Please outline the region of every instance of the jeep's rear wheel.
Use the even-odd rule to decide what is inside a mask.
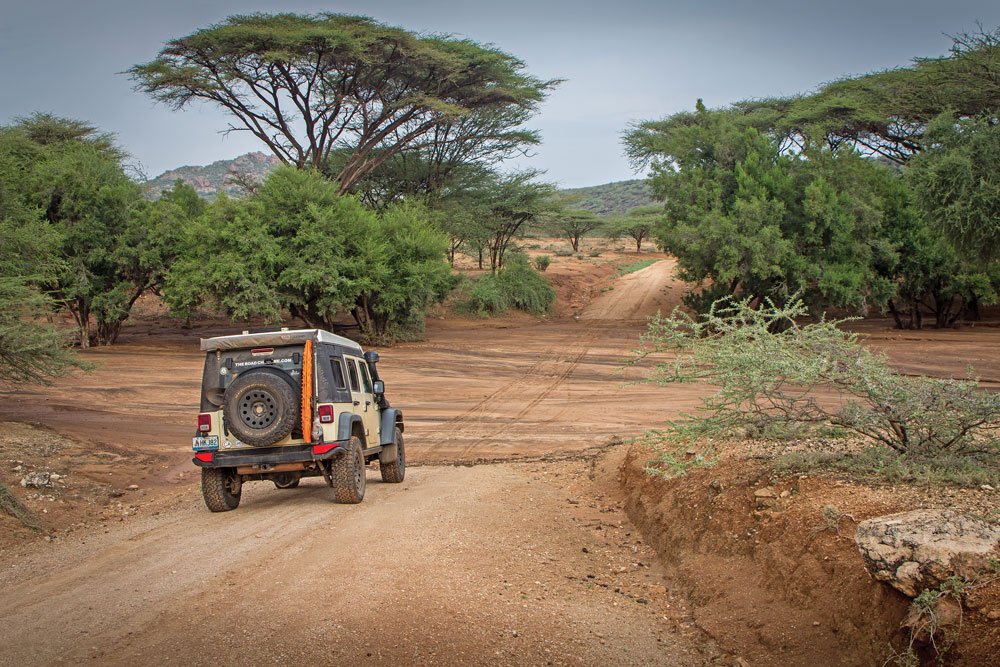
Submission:
[[[290,434],[299,418],[298,397],[289,382],[273,372],[249,371],[240,375],[226,390],[224,396],[224,415],[227,427],[241,442],[253,446],[265,446],[274,444]]]
[[[380,471],[383,482],[392,483],[400,483],[404,481],[405,473],[405,452],[404,448],[403,435],[400,429],[397,426],[394,430],[394,443],[396,450],[396,455],[390,462],[380,461]]]
[[[366,469],[362,445],[360,439],[356,436],[352,436],[344,452],[337,457],[332,463],[332,473],[335,501],[339,503],[352,504],[360,503],[364,499],[366,484]]]
[[[240,502],[242,486],[241,480],[233,468],[201,468],[202,491],[205,504],[211,512],[220,512],[229,511],[237,508]]]

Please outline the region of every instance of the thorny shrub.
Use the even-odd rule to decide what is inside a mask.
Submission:
[[[725,299],[714,303],[705,315],[694,318],[676,308],[669,317],[655,316],[629,364],[633,365],[650,356],[671,353],[670,358],[654,367],[646,379],[657,384],[703,381],[717,388],[694,414],[684,414],[652,439],[677,444],[736,437],[802,437],[829,432],[831,427],[851,432],[900,456],[915,459],[946,457],[984,457],[995,463],[1000,454],[993,432],[1000,427],[1000,395],[983,390],[973,376],[962,380],[904,376],[890,367],[885,356],[860,345],[857,334],[841,330],[842,319],[800,323],[809,313],[798,298],[781,307],[767,301],[755,308],[750,300]]]

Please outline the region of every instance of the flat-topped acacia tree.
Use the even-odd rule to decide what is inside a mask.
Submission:
[[[338,160],[335,176],[342,193],[382,163],[405,150],[417,150],[441,137],[434,134],[474,115],[513,108],[532,109],[555,83],[528,76],[523,61],[492,47],[448,36],[419,35],[363,17],[324,13],[315,15],[261,14],[235,16],[182,38],[169,41],[154,60],[129,69],[138,89],[179,110],[198,100],[218,105],[234,117],[227,131],[248,131],[265,143],[284,163],[300,167],[324,168],[332,151],[347,151],[346,159]]]

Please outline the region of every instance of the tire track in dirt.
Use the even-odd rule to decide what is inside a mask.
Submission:
[[[423,430],[421,435],[428,434],[426,452],[431,456],[455,449],[455,462],[478,460],[477,449],[488,449],[500,439],[506,444],[511,442],[511,431],[516,427],[523,426],[527,417],[536,435],[546,426],[562,420],[565,410],[547,414],[541,420],[531,420],[532,412],[562,386],[572,383],[573,374],[585,360],[608,321],[643,319],[662,307],[661,293],[672,287],[674,262],[662,260],[645,268],[618,278],[611,289],[602,294],[583,310],[580,316],[580,328],[568,334],[559,344],[547,347],[533,364],[520,371],[519,376],[488,395],[470,408],[440,424]]]
[[[506,435],[515,424],[549,396],[569,378],[589,352],[592,344],[597,335],[596,331],[588,329],[576,336],[568,348],[570,352],[559,355],[557,359],[551,362],[552,366],[564,365],[563,369],[551,371],[546,368],[539,373],[548,380],[537,387],[538,391],[526,404],[499,426],[488,424],[475,424],[471,437],[476,439],[462,450],[459,458],[466,459],[477,448]],[[554,415],[539,424],[546,424],[555,420]],[[470,437],[470,433],[462,433],[461,437]]]

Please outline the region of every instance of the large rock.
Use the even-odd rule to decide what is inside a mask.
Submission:
[[[915,597],[923,590],[937,587],[951,576],[971,579],[986,571],[992,570],[991,558],[1000,558],[1000,527],[950,510],[917,510],[877,517],[861,522],[856,528],[856,541],[869,573],[876,579],[887,583],[908,596]]]
[[[48,472],[32,472],[23,477],[20,482],[22,487],[43,488],[48,488],[52,486],[52,474]]]

